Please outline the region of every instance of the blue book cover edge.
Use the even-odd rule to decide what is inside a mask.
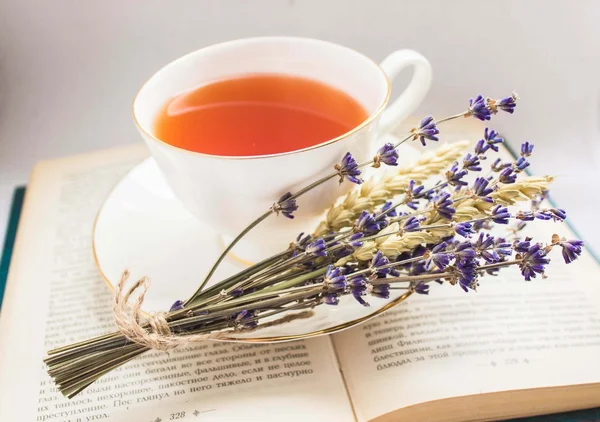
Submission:
[[[2,256],[0,260],[0,310],[6,286],[6,285],[10,263],[12,257],[13,249],[22,208],[26,189],[25,186],[15,188],[13,195],[3,247]]]

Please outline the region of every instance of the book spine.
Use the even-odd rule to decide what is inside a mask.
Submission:
[[[15,239],[25,194],[25,186],[21,187],[18,187],[14,190],[8,222],[2,252],[2,256],[0,260],[0,309],[1,307],[5,289]]]

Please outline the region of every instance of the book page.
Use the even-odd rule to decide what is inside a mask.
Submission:
[[[206,342],[170,352],[149,352],[107,375],[71,400],[64,398],[55,388],[42,361],[47,350],[115,330],[111,312],[111,295],[94,264],[91,247],[91,231],[96,212],[114,184],[147,155],[145,148],[137,146],[42,163],[36,167],[29,185],[0,321],[0,421],[64,421],[77,422],[101,420],[122,421],[231,421],[236,420],[287,421],[323,420],[345,422],[355,420],[337,364],[330,339],[325,337],[302,341],[269,345],[242,343]]]
[[[378,317],[362,325],[334,335],[334,344],[359,421],[369,420],[400,408],[440,399],[504,391],[600,382],[600,366],[596,363],[600,352],[600,271],[597,263],[587,250],[575,263],[565,265],[559,247],[550,254],[552,262],[547,269],[548,279],[537,278],[529,282],[524,281],[518,268],[503,269],[498,276],[483,276],[477,291],[464,292],[460,287],[433,283],[428,296],[413,294],[407,300]],[[524,232],[538,241],[549,242],[553,232],[571,239],[576,238],[565,223],[536,221]],[[546,408],[529,407],[531,414],[538,414],[551,409],[572,409],[575,403],[548,403]],[[473,421],[490,416],[471,407],[469,414]],[[445,420],[459,420],[447,414]],[[505,409],[510,411],[510,402],[505,402]]]

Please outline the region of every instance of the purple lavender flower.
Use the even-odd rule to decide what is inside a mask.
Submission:
[[[531,212],[524,211],[520,210],[515,216],[515,218],[524,221],[533,221],[535,218],[534,214]]]
[[[503,163],[501,159],[499,158],[497,158],[491,166],[491,170],[495,172],[499,172],[509,167],[511,167],[511,163]]]
[[[484,131],[484,138],[486,142],[493,151],[498,152],[499,150],[497,144],[503,143],[504,139],[500,137],[496,131],[488,128],[486,127]]]
[[[414,252],[404,252],[398,255],[395,259],[397,265],[395,268],[406,271],[410,275],[417,275],[422,273],[426,271],[424,262],[423,260],[401,264],[398,263],[417,257],[422,257],[423,251],[427,250],[421,246],[414,249],[419,249],[415,255]],[[418,268],[411,268],[415,265],[418,265]]]
[[[370,293],[372,296],[384,299],[388,299],[390,295],[390,285],[388,284],[378,284],[374,286],[370,289]]]
[[[426,144],[425,140],[437,141],[440,139],[435,135],[439,134],[439,131],[434,120],[432,116],[425,116],[421,121],[418,127],[413,128],[410,133],[413,133],[413,140],[419,139],[424,147]]]
[[[170,312],[172,312],[180,310],[184,308],[184,302],[180,300],[176,300],[173,304],[170,309]]]
[[[325,241],[322,239],[317,239],[317,240],[311,243],[306,247],[305,252],[310,255],[316,256],[320,256],[322,257],[327,256],[327,250],[326,252],[327,247]]]
[[[255,328],[258,324],[257,320],[254,320],[255,316],[254,311],[242,310],[234,316],[234,320],[235,324],[240,326],[244,328]]]
[[[466,116],[473,116],[481,121],[490,120],[491,116],[490,110],[488,108],[485,100],[482,95],[478,95],[475,99],[469,99],[469,106]]]
[[[413,249],[409,255],[412,258],[421,257],[426,253],[428,249],[424,246],[423,245],[419,245]]]
[[[297,246],[301,247],[305,247],[310,241],[312,238],[313,237],[309,234],[306,234],[305,236],[304,232],[301,232],[297,237],[295,242]]]
[[[338,267],[334,267],[333,265],[328,265],[325,276],[323,281],[325,286],[328,290],[343,290],[346,285],[346,277],[343,273],[342,269]]]
[[[456,241],[454,245],[454,252],[453,250],[454,255],[457,260],[470,260],[476,257],[476,253],[471,242],[467,241],[461,242]]]
[[[373,215],[366,211],[362,211],[361,215],[359,217],[356,222],[354,227],[356,232],[372,232],[378,230],[378,224]]]
[[[295,211],[298,209],[295,199],[292,198],[292,193],[288,192],[281,196],[277,202],[272,205],[271,210],[279,216],[280,211],[285,217],[292,219],[294,218],[293,213]]]
[[[244,290],[240,288],[236,288],[229,292],[229,295],[232,297],[237,297],[241,296],[244,292]]]
[[[544,209],[541,210],[535,210],[531,213],[535,216],[534,217],[540,220],[547,221],[552,219],[553,218],[553,214],[548,210]]]
[[[329,305],[338,305],[339,303],[339,298],[338,294],[334,293],[326,293],[322,295],[322,303]]]
[[[558,242],[562,249],[562,255],[564,259],[565,263],[569,264],[578,258],[582,252],[582,249],[584,245],[583,241],[579,240],[570,240],[568,241],[565,240]]]
[[[455,224],[454,229],[457,234],[467,238],[471,237],[472,234],[474,234],[473,225],[469,222],[463,222]]]
[[[389,268],[380,268],[390,264],[389,260],[381,251],[377,251],[370,264],[370,267],[374,272],[382,274],[389,274]]]
[[[446,192],[442,192],[434,199],[433,203],[433,207],[441,217],[451,220],[453,216],[456,211],[452,206],[453,205],[453,201],[450,196],[450,194]]]
[[[531,164],[523,157],[521,157],[515,162],[514,167],[515,172],[520,172],[524,170]]]
[[[473,246],[477,249],[478,252],[484,249],[489,249],[494,243],[494,238],[492,235],[485,233],[479,233],[479,238],[478,236],[477,240]]]
[[[517,94],[513,92],[511,96],[504,98],[498,101],[494,100],[488,100],[489,105],[493,112],[497,114],[497,109],[500,109],[511,114],[513,113],[516,106],[516,102],[518,98]]]
[[[292,256],[297,256],[299,252],[303,252],[312,239],[312,236],[309,234],[304,235],[302,231],[297,237],[295,241],[290,243],[289,247],[292,252]]]
[[[534,148],[534,145],[526,141],[521,146],[521,157],[527,157],[531,155]]]
[[[390,200],[383,205],[381,209],[381,213],[386,215],[389,217],[393,217],[397,216],[397,212],[395,208],[391,210],[390,209],[392,206],[393,204]]]
[[[333,261],[340,260],[338,259],[344,258],[350,255],[354,252],[354,248],[348,244],[344,244],[341,248],[337,248],[332,250],[330,253],[330,257],[332,257]]]
[[[418,294],[422,294],[427,295],[429,294],[429,284],[427,283],[421,282],[413,286],[413,291]]]
[[[411,264],[408,271],[408,275],[414,276],[423,274],[423,273],[427,272],[427,270],[425,262],[416,262]]]
[[[371,305],[362,298],[366,295],[366,288],[361,289],[363,290],[355,289],[352,292],[353,296],[359,304],[364,305],[362,306],[368,307]]]
[[[352,254],[355,250],[364,244],[359,239],[364,235],[361,233],[355,233],[347,239],[343,239],[339,242],[328,243],[331,257],[334,261],[348,256]],[[331,247],[334,245],[338,245],[340,247]]]
[[[428,268],[432,268],[435,265],[438,269],[443,270],[449,265],[452,255],[446,252],[447,244],[446,242],[442,242],[434,247],[427,255],[426,265]]]
[[[485,153],[490,147],[488,143],[483,139],[482,139],[477,142],[477,143],[475,147],[475,154],[479,156],[483,156]]]
[[[487,195],[491,194],[494,190],[488,186],[489,184],[489,180],[483,177],[478,177],[475,181],[473,187],[473,191],[476,196],[480,199],[484,201],[489,203],[493,203],[493,199]]]
[[[463,160],[463,169],[476,172],[483,170],[480,166],[480,157],[476,154],[477,155],[472,155],[469,153],[467,153]]]
[[[454,164],[446,173],[446,179],[448,184],[454,186],[465,186],[469,184],[466,181],[460,180],[469,173],[466,170],[462,169],[459,170],[458,163],[454,163]]]
[[[387,221],[383,218],[378,218],[376,214],[371,214],[366,211],[363,211],[357,220],[353,229],[357,232],[361,232],[365,234],[369,234],[380,231],[383,228],[387,226]]]
[[[477,252],[486,262],[491,263],[497,262],[499,259],[497,252],[493,248],[495,241],[494,237],[488,234],[480,233],[479,237],[473,246]]]
[[[364,181],[359,178],[361,172],[358,168],[358,164],[349,151],[347,152],[343,158],[341,164],[336,164],[334,167],[340,177],[339,181],[340,185],[344,179],[344,177],[353,183],[360,184]]]
[[[405,232],[413,232],[419,230],[422,219],[417,216],[412,216],[412,215],[406,219],[402,227],[402,231]]]
[[[366,307],[370,306],[368,302],[366,302],[363,298],[367,293],[367,288],[368,282],[364,275],[352,276],[347,280],[349,288],[350,286],[350,291],[357,302]]]
[[[496,205],[492,210],[492,221],[498,224],[508,224],[509,220],[511,216],[507,208],[500,205]]]
[[[550,220],[559,221],[563,221],[566,217],[566,211],[562,209],[552,208],[548,209],[538,209],[531,212],[529,214],[538,219],[546,221]]]
[[[512,255],[512,248],[511,244],[501,237],[497,237],[495,240],[494,245],[495,250],[499,256],[503,259],[503,257],[506,257]]]
[[[394,260],[397,263],[410,259],[413,255],[409,252],[405,251],[398,254]],[[410,263],[406,263],[404,264],[400,264],[395,268],[406,268],[410,266]]]
[[[522,253],[527,253],[531,246],[531,238],[527,236],[524,240],[520,240],[518,239],[513,242],[513,248],[515,252]]]
[[[473,260],[464,260],[457,263],[456,267],[458,274],[458,278],[459,284],[464,291],[468,292],[469,289],[476,290],[477,284],[477,263]]]
[[[347,278],[347,285],[352,289],[357,289],[364,288],[367,284],[368,280],[367,279],[363,274],[355,275],[350,274]]]
[[[508,167],[507,167],[500,173],[499,178],[500,183],[509,184],[515,183],[517,176],[517,175],[513,170],[512,168]]]
[[[363,246],[363,242],[359,240],[364,236],[364,234],[360,232],[352,235],[349,239],[350,245],[355,248],[359,248],[359,247]]]
[[[395,277],[397,277],[401,275],[400,270],[399,272],[398,268],[390,268],[389,275]]]
[[[549,210],[552,214],[552,217],[554,221],[561,221],[565,220],[567,215],[565,210],[556,208],[552,208]]]
[[[392,143],[387,143],[378,150],[373,160],[373,167],[378,169],[381,165],[381,163],[391,166],[397,166],[398,154],[396,149]]]
[[[414,276],[415,275],[419,275],[427,272],[425,260],[420,260],[415,262],[407,264],[408,266],[408,275]],[[428,252],[426,248],[422,245],[419,245],[408,255],[413,258],[422,257]]]
[[[412,209],[416,210],[418,208],[419,202],[414,200],[421,198],[423,194],[424,186],[422,185],[416,185],[416,183],[413,179],[409,183],[406,193],[406,205]]]
[[[520,263],[518,264],[522,274],[526,281],[530,281],[532,278],[536,278],[536,274],[544,274],[544,266],[550,262],[546,256],[546,252],[540,244],[533,244],[526,253],[522,254]]]

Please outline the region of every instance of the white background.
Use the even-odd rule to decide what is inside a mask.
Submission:
[[[414,48],[428,57],[434,68],[434,85],[418,114],[432,113],[438,117],[464,110],[467,99],[479,93],[494,97],[508,95],[514,89],[523,98],[513,118],[498,118],[491,124],[515,144],[524,139],[536,143],[533,172],[558,174],[553,197],[570,212],[571,220],[591,242],[600,231],[594,224],[600,200],[595,192],[600,178],[594,169],[600,164],[599,126],[600,103],[600,2],[591,0],[503,1],[395,0],[191,0],[187,1],[131,0],[0,0],[0,237],[3,233],[13,186],[25,182],[33,164],[38,160],[140,141],[130,117],[130,102],[142,83],[159,67],[190,51],[224,40],[261,35],[290,35],[320,38],[346,45],[379,60],[396,48]]]

